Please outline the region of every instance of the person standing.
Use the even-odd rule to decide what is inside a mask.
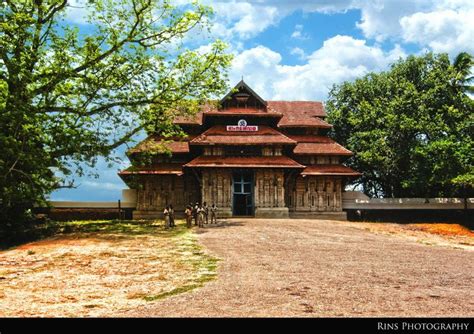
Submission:
[[[209,207],[208,207],[206,202],[203,202],[204,218],[204,223],[207,224],[209,223],[209,219],[208,221],[209,215]]]
[[[175,223],[174,210],[172,205],[170,203],[169,208],[170,225],[170,227],[174,227],[176,226]]]
[[[195,221],[195,225],[198,225],[198,214],[199,204],[200,203],[196,202],[193,208],[193,217]]]
[[[210,224],[217,223],[217,206],[213,203],[210,208]]]
[[[187,228],[191,228],[192,226],[192,210],[193,212],[191,205],[188,205],[185,210],[186,224]]]
[[[198,222],[198,226],[200,227],[204,227],[204,208],[202,206],[198,206],[197,212]]]
[[[165,208],[163,212],[165,224],[165,228],[168,229],[170,226],[170,217],[169,208],[168,206],[166,207]]]

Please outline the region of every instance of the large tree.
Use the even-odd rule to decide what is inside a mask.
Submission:
[[[473,134],[474,106],[473,101],[466,93],[472,91],[471,82],[472,56],[466,53],[461,54],[451,63],[447,54],[427,54],[423,56],[411,56],[392,65],[390,70],[382,73],[370,73],[362,78],[333,87],[330,93],[327,105],[329,119],[334,126],[333,135],[337,140],[356,153],[347,163],[364,174],[357,182],[368,195],[390,197],[424,197],[463,196],[462,188],[472,187],[474,176],[474,143]]]
[[[226,70],[231,60],[222,42],[216,41],[198,52],[186,48],[193,36],[209,27],[211,9],[195,2],[177,8],[166,1],[144,0],[76,0],[71,5],[71,0],[2,0],[0,18],[0,224],[4,227],[22,219],[36,203],[41,203],[47,194],[59,187],[67,186],[60,175],[81,174],[83,164],[93,165],[97,156],[109,156],[112,151],[141,131],[169,131],[172,126],[171,119],[178,114],[194,113],[201,102],[223,92],[226,81]],[[88,13],[86,25],[73,26],[70,20],[72,6],[82,6]]]

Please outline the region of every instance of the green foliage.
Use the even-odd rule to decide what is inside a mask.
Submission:
[[[364,174],[357,182],[362,185],[364,192],[372,196],[397,197],[428,197],[461,195],[460,188],[472,187],[474,174],[473,101],[466,93],[472,90],[470,72],[474,63],[472,57],[466,53],[460,54],[452,64],[446,54],[435,55],[430,53],[423,56],[411,56],[392,65],[389,71],[377,74],[371,73],[353,82],[347,82],[332,88],[327,105],[329,121],[334,125],[332,136],[338,141],[356,153],[347,163]]]
[[[79,2],[89,11],[87,34],[65,21],[71,2],[67,0],[13,0],[2,2],[0,16],[0,148],[0,227],[9,229],[20,220],[29,219],[28,211],[35,203],[44,204],[45,196],[54,189],[71,185],[68,180],[76,173],[82,175],[84,165],[93,166],[100,155],[111,161],[113,150],[125,143],[142,130],[165,133],[180,131],[171,125],[175,115],[194,114],[202,102],[224,92],[227,77],[225,71],[230,64],[231,56],[225,53],[226,45],[220,40],[210,44],[207,52],[198,52],[184,48],[184,40],[207,28],[212,9],[194,2],[179,9],[168,1],[136,0],[100,0]]]

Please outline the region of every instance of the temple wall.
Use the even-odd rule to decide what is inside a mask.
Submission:
[[[295,212],[342,212],[342,179],[339,177],[332,177],[328,176],[324,177],[320,176],[311,176],[303,177],[299,176],[295,179],[293,179],[289,186],[289,190],[287,194],[287,201],[290,211]]]
[[[261,169],[255,172],[255,208],[264,208],[283,207],[285,206],[284,195],[284,174],[282,170]]]
[[[284,174],[283,170],[267,169],[261,169],[255,171],[255,187],[254,191],[255,201],[255,216],[261,218],[285,218],[289,217],[289,211],[285,204]]]
[[[342,192],[343,182],[341,177],[332,176],[311,176],[303,177],[299,176],[285,180],[284,171],[275,169],[256,169],[255,174],[254,203],[256,217],[263,217],[282,218],[290,216],[294,217],[315,218],[323,214],[342,215]],[[195,175],[190,173],[181,176],[169,175],[142,176],[142,188],[137,190],[137,208],[134,214],[134,219],[162,217],[163,208],[170,203],[174,206],[177,215],[181,214],[188,203],[205,202],[209,205],[215,203],[219,209],[219,217],[232,217],[232,169],[202,169],[199,182]],[[336,219],[345,219],[338,215]]]
[[[206,169],[202,171],[201,178],[202,187],[201,188],[201,194],[202,202],[205,202],[209,205],[216,204],[218,208],[220,216],[232,216],[232,188],[231,190],[232,182],[232,172],[228,169]]]
[[[184,175],[180,176],[172,175],[153,175],[151,176],[142,176],[141,188],[137,190],[137,211],[155,211],[162,212],[165,206],[172,204],[176,212],[184,211],[186,205],[192,202],[200,201],[199,185],[193,175]]]

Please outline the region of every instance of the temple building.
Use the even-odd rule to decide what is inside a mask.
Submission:
[[[346,181],[361,174],[341,164],[352,152],[343,147],[326,135],[331,126],[325,120],[326,115],[321,101],[265,101],[242,80],[215,107],[210,104],[202,107],[201,111],[193,118],[177,117],[174,121],[188,136],[184,139],[161,138],[159,134],[151,135],[127,152],[133,166],[118,173],[129,187],[137,190],[137,205],[133,215],[134,219],[162,217],[163,208],[169,204],[173,205],[177,213],[183,212],[188,203],[205,202],[210,206],[213,202],[219,207],[219,217],[245,216],[277,218],[293,217],[346,219],[342,208],[342,195]],[[152,154],[146,165],[136,163],[142,156],[149,155],[153,148],[167,146],[167,152]]]

